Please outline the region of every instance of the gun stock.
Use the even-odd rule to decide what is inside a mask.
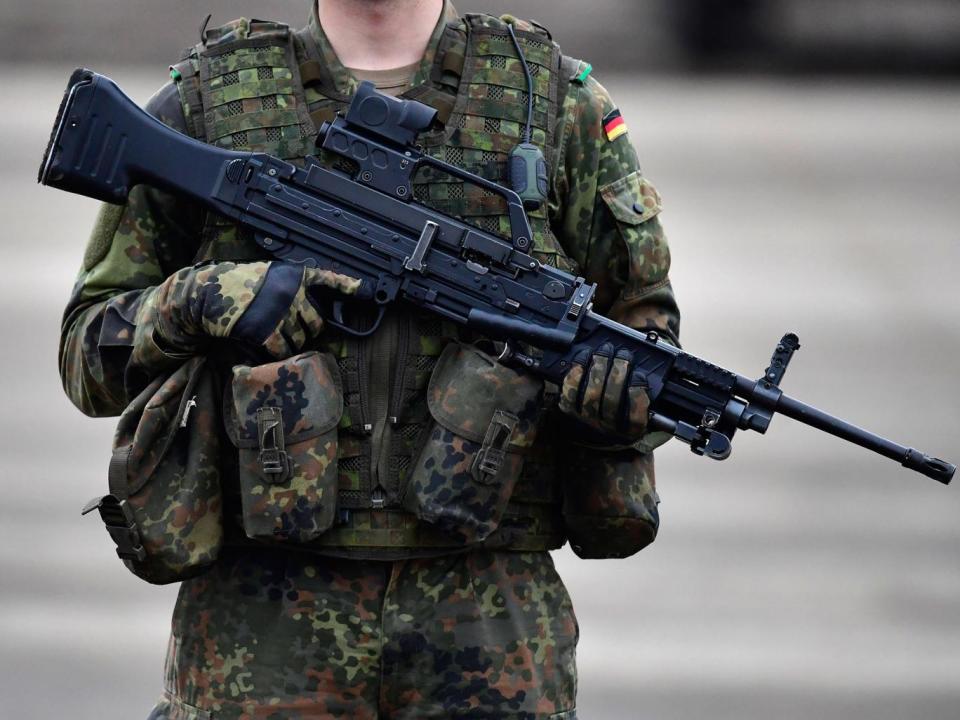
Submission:
[[[70,77],[40,169],[38,179],[40,183],[114,204],[124,204],[131,187],[142,183],[183,194],[200,201],[209,201],[215,190],[211,184],[224,164],[234,159],[248,157],[249,153],[238,153],[199,143],[167,127],[140,108],[110,79],[86,69],[77,69]]]

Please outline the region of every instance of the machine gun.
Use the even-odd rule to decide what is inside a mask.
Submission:
[[[729,457],[736,430],[766,432],[776,412],[882,455],[947,485],[956,466],[863,430],[783,394],[779,386],[799,342],[796,335],[786,334],[776,347],[769,367],[758,381],[738,375],[678,349],[652,332],[638,332],[591,311],[595,285],[537,261],[530,253],[533,235],[520,198],[514,191],[421,153],[415,139],[434,122],[436,111],[417,102],[378,94],[370,83],[362,83],[346,115],[320,127],[317,147],[354,162],[355,174],[329,169],[310,157],[302,168],[267,155],[230,151],[201,143],[170,129],[139,108],[110,79],[81,68],[72,74],[39,173],[40,183],[112,203],[124,203],[131,187],[142,182],[185,196],[251,229],[259,246],[281,260],[311,265],[363,279],[377,309],[373,323],[361,328],[348,325],[337,302],[327,322],[355,336],[374,333],[387,306],[398,301],[426,309],[506,344],[501,359],[559,384],[579,353],[609,343],[632,354],[631,368],[650,388],[649,428],[667,432],[688,444],[694,453],[719,460]],[[413,201],[412,178],[425,165],[503,197],[512,229],[509,241]]]

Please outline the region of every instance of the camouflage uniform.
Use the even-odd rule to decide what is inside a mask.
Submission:
[[[428,421],[445,397],[430,402],[439,368],[459,353],[460,331],[434,319],[394,311],[367,346],[325,329],[318,340],[331,385],[342,391],[343,412],[314,423],[324,426],[323,442],[313,439],[302,465],[311,479],[333,472],[338,514],[309,512],[297,505],[309,490],[271,502],[245,502],[251,494],[263,500],[264,485],[245,486],[244,410],[256,407],[233,398],[239,428],[229,439],[240,453],[223,459],[225,548],[211,571],[183,583],[173,623],[165,692],[154,718],[461,717],[574,717],[576,624],[569,599],[546,550],[564,543],[562,504],[588,498],[566,517],[570,538],[578,516],[588,517],[579,536],[621,528],[622,503],[636,507],[648,543],[657,529],[652,455],[626,446],[560,449],[558,424],[513,434],[517,485],[489,502],[508,508],[500,523],[471,525],[466,539],[432,526],[429,482],[418,488],[411,467],[418,459],[436,468],[453,458],[417,455],[437,427]],[[562,57],[541,29],[515,21],[538,82],[533,140],[546,151],[551,176],[548,203],[531,215],[537,259],[580,274],[598,285],[594,309],[637,329],[654,329],[676,342],[679,316],[668,279],[669,254],[659,221],[660,197],[639,172],[636,155],[627,137],[610,140],[606,127],[616,108],[586,63]],[[64,318],[60,360],[65,391],[87,415],[118,415],[148,384],[184,363],[184,349],[157,340],[156,291],[180,271],[204,261],[261,261],[265,256],[244,233],[176,197],[137,186],[124,207],[103,207]],[[188,56],[147,108],[168,125],[219,145],[270,152],[296,162],[313,146],[308,127],[341,109],[357,85],[330,48],[314,12],[309,25],[285,57],[269,25],[248,55]],[[527,86],[518,81],[518,62],[498,20],[472,15],[461,21],[448,3],[407,96],[442,107],[448,132],[424,143],[425,151],[503,183],[505,155],[521,135]],[[503,213],[490,198],[445,178],[417,178],[417,199],[496,232],[504,229]],[[239,388],[248,378],[289,398],[290,365],[243,368],[244,357],[223,342],[203,350]],[[579,372],[594,380],[579,411],[589,421],[605,415],[601,386],[608,368],[620,383],[625,367],[612,353],[610,359],[585,359]],[[207,40],[226,51],[254,33],[257,24],[242,20],[210,33]],[[366,394],[377,377],[376,357],[397,358],[386,378],[398,397],[372,401]],[[557,464],[603,469],[584,486],[559,490]],[[460,402],[465,437],[455,440],[462,451],[481,442],[469,429],[474,405]],[[295,543],[259,548],[251,540],[260,521],[265,536]],[[623,502],[596,494],[597,488],[622,491]],[[298,419],[281,419],[296,443]],[[631,473],[643,482],[624,491]]]

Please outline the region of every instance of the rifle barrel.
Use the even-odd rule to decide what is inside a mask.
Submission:
[[[782,395],[777,404],[777,412],[805,424],[901,463],[904,467],[921,473],[944,484],[949,484],[956,470],[955,465],[939,459],[931,457],[915,449],[903,446],[860,428],[788,396]]]

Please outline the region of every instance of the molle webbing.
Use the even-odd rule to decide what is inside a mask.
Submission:
[[[316,132],[307,110],[291,30],[283,24],[241,18],[218,28],[206,30],[203,42],[196,46],[180,66],[182,77],[178,82],[185,108],[193,116],[192,129],[199,138],[218,146],[239,151],[263,152],[300,165],[313,150]],[[264,254],[248,234],[218,215],[208,214],[204,226],[201,251],[205,256],[243,260],[261,259]]]
[[[289,27],[273,23],[240,21],[207,33],[206,47],[199,53],[200,81],[208,142],[235,150],[271,153],[289,161],[299,162],[312,151],[315,134],[301,90],[302,86]]]
[[[413,514],[403,511],[378,511],[355,511],[341,513],[342,521],[308,545],[312,548],[331,548],[342,547],[362,549],[413,548],[462,550],[464,545],[430,525],[420,522]],[[497,531],[480,547],[507,548],[514,551],[542,551],[558,548],[563,544],[562,523],[558,516],[559,506],[533,505],[521,505],[512,502],[505,513],[501,531]]]
[[[502,184],[507,184],[508,155],[521,141],[527,118],[528,86],[522,63],[504,22],[490,16],[468,15],[463,21],[451,25],[443,40],[449,44],[445,54],[440,54],[431,76],[431,87],[416,88],[405,95],[438,107],[447,89],[438,80],[452,83],[459,73],[457,96],[443,132],[429,134],[421,138],[424,150],[435,157]],[[560,56],[559,49],[547,36],[530,25],[517,22],[516,32],[533,76],[534,88],[533,142],[544,150],[550,171],[555,167],[554,135],[558,106]],[[444,212],[459,216],[483,229],[503,235],[510,235],[503,199],[489,192],[426,167],[416,177],[414,187],[416,200]],[[543,261],[556,265],[563,252],[550,231],[545,206],[528,214],[534,234],[535,254]]]

